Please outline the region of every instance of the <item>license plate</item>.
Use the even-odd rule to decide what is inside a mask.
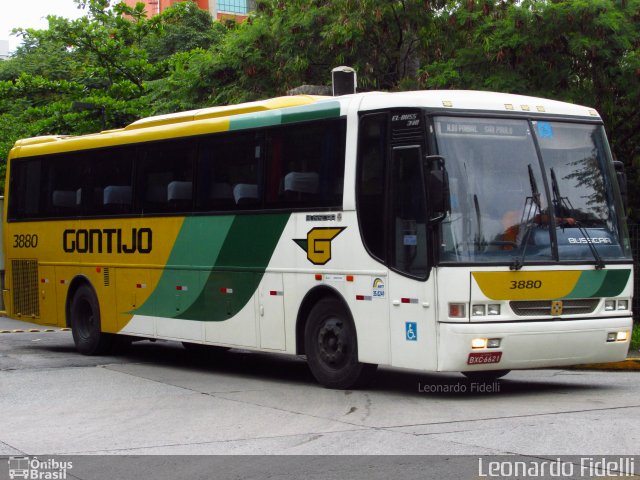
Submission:
[[[467,364],[470,365],[488,364],[495,363],[499,363],[501,359],[502,352],[477,352],[473,353],[470,353],[468,357]]]

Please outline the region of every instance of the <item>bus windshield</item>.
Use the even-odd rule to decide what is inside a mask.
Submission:
[[[515,119],[448,117],[436,117],[434,121],[438,151],[445,159],[450,182],[451,211],[442,223],[440,258],[442,262],[483,263],[512,263],[517,258],[525,262],[627,260],[631,258],[629,242],[622,216],[622,207],[617,190],[616,180],[604,131],[600,125]]]

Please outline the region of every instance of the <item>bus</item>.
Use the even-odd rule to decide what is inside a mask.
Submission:
[[[162,339],[181,342],[188,348],[240,349],[305,356],[313,376],[324,387],[346,389],[365,385],[379,365],[437,372],[461,372],[473,379],[495,379],[512,370],[623,360],[628,352],[632,326],[632,259],[620,186],[600,114],[591,108],[534,97],[476,91],[418,91],[391,93],[357,93],[333,97],[293,96],[145,118],[117,130],[73,137],[45,136],[17,141],[8,158],[4,218],[6,278],[3,294],[9,317],[72,329],[76,349],[87,356],[107,353],[120,339]]]

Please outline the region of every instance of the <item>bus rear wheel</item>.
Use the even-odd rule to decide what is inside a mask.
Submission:
[[[337,298],[328,297],[321,300],[311,309],[305,327],[304,342],[308,365],[313,375],[320,384],[328,388],[343,389],[362,387],[371,381],[378,365],[359,363],[358,358],[356,331],[351,317]]]
[[[85,284],[79,287],[75,293],[71,302],[70,309],[70,322],[73,337],[76,348],[79,352],[85,355],[98,355],[106,353],[111,347],[114,339],[114,335],[101,332],[101,322],[99,304],[93,289],[89,286]]]

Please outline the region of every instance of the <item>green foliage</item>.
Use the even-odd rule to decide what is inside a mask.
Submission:
[[[632,332],[632,336],[630,344],[630,353],[634,353],[635,354],[639,352],[640,350],[640,323],[634,323]]]
[[[616,156],[627,164],[632,185],[640,181],[640,39],[640,0],[257,0],[257,9],[245,23],[216,22],[191,1],[177,3],[158,16],[148,19],[141,3],[132,8],[110,0],[74,0],[88,15],[76,21],[50,16],[48,30],[17,30],[24,42],[12,59],[0,63],[0,160],[4,159],[16,138],[46,134],[82,134],[105,128],[116,128],[142,116],[284,95],[291,88],[304,84],[329,84],[331,67],[350,65],[358,71],[359,90],[396,90],[446,88],[493,90],[548,97],[596,107],[604,118]],[[640,220],[640,189],[630,188],[634,219]],[[81,112],[71,109],[74,102],[94,103],[97,108]]]
[[[225,26],[218,22],[214,22],[209,12],[199,9],[196,3],[189,1],[174,4],[153,20],[159,26],[152,33],[144,38],[141,45],[147,50],[150,63],[156,63],[168,59],[178,53],[191,51],[195,49],[206,49],[219,42],[226,31]]]

